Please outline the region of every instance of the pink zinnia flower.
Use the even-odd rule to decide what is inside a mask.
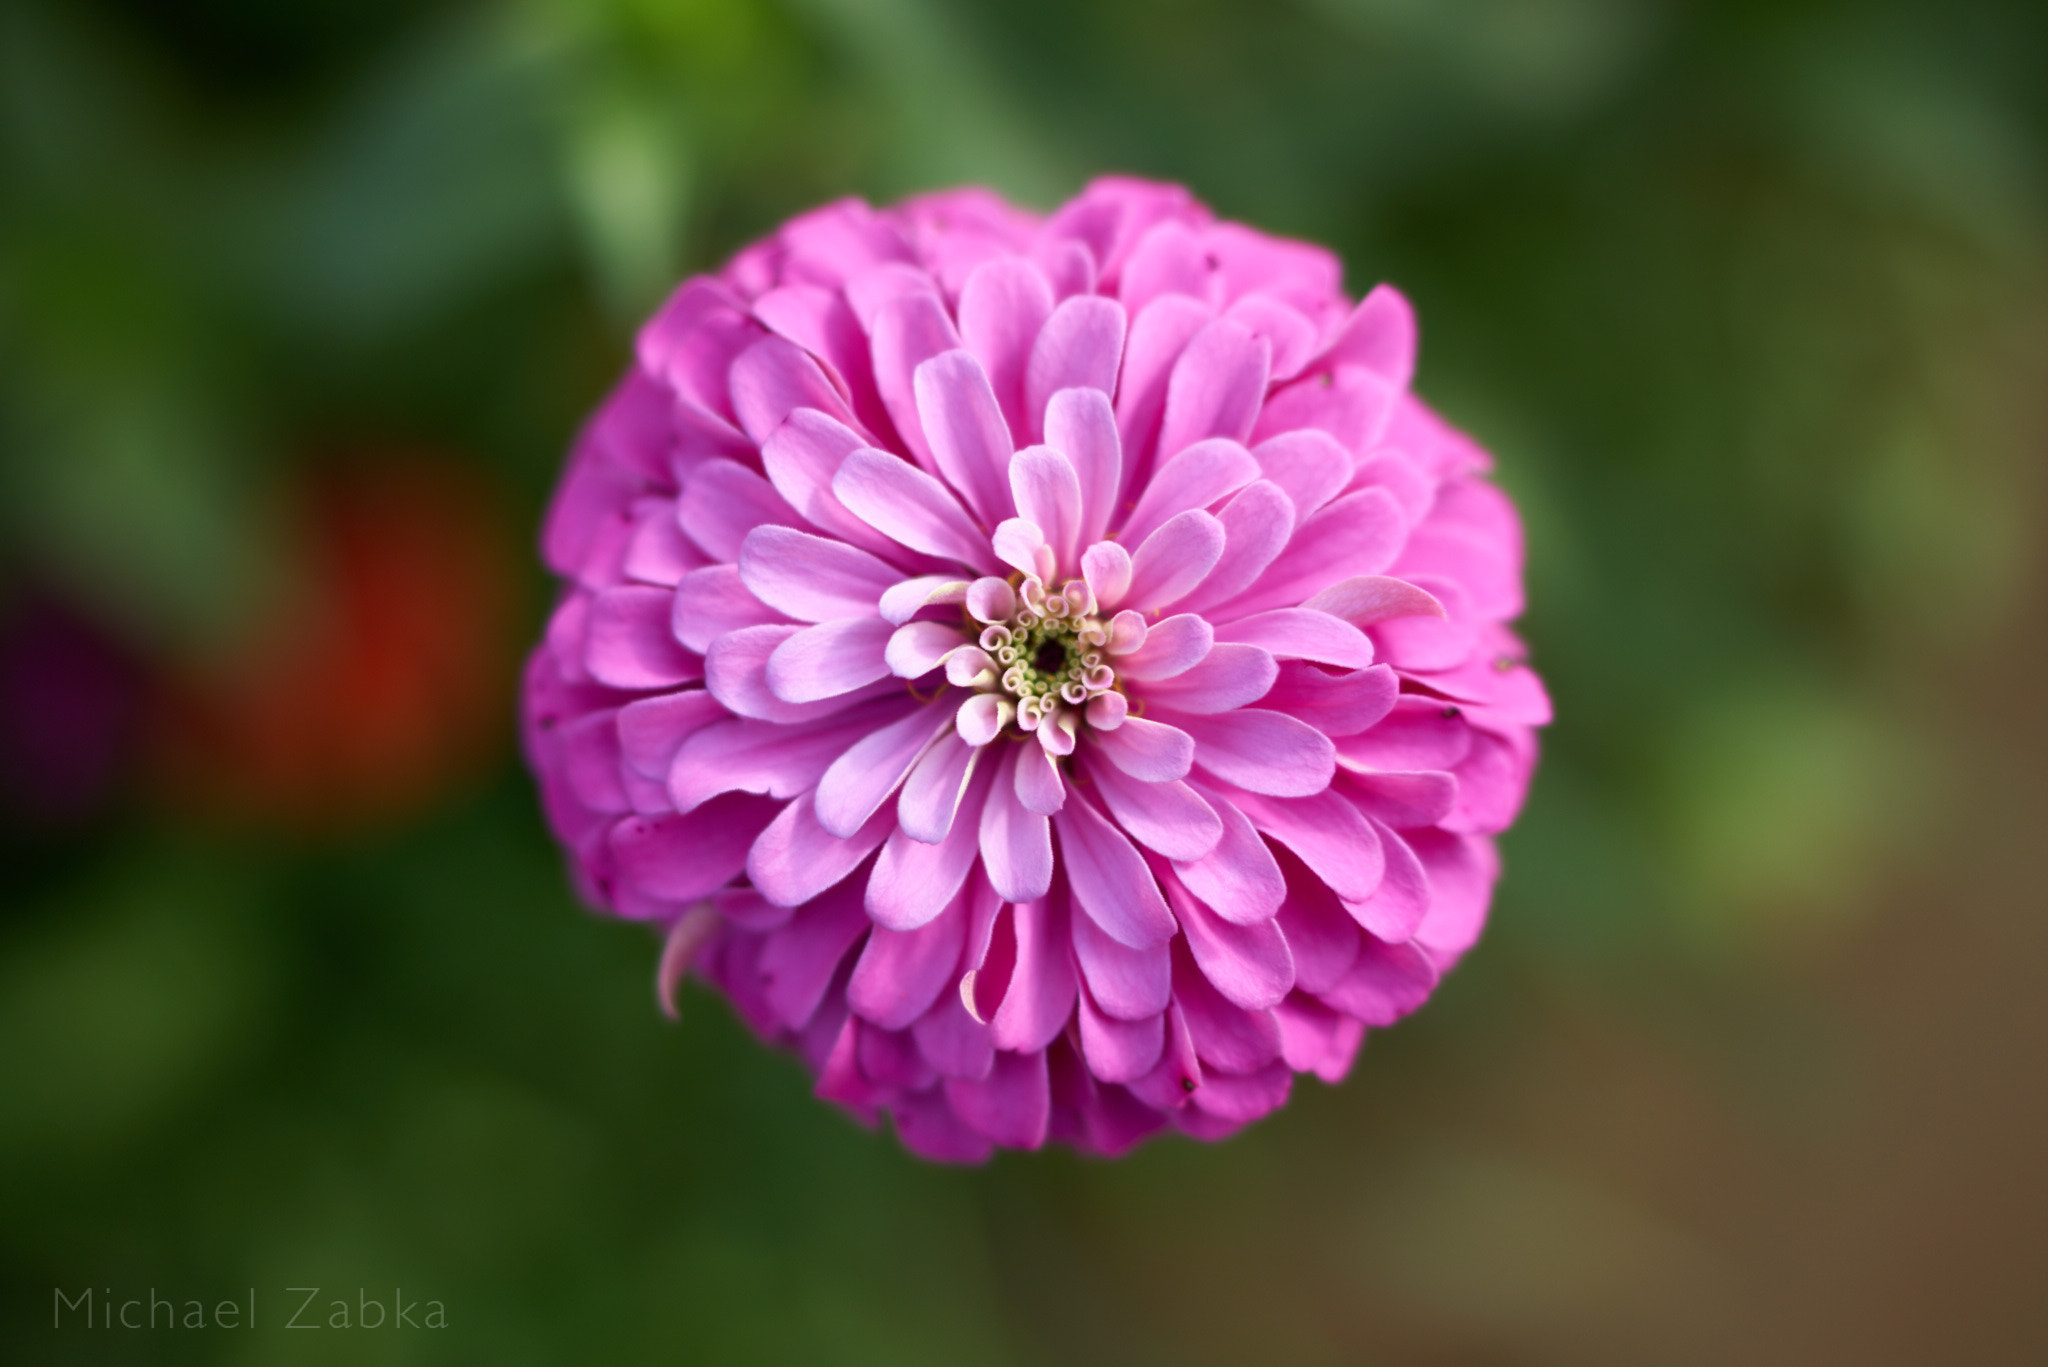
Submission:
[[[545,555],[569,585],[525,676],[525,740],[584,897],[667,930],[661,990],[694,967],[757,1031],[805,1058],[823,1095],[870,1119],[885,1110],[913,1151],[954,1161],[1054,1139],[1112,1154],[1167,1125],[1210,1140],[1282,1104],[1298,1070],[1341,1079],[1366,1033],[1415,1009],[1478,935],[1498,869],[1493,840],[1521,805],[1548,703],[1507,623],[1521,611],[1521,529],[1481,450],[1409,394],[1415,331],[1406,301],[1384,285],[1351,307],[1333,255],[1223,222],[1173,186],[1107,178],[1044,220],[975,189],[921,197],[889,211],[846,200],[795,220],[712,276],[687,281],[640,334],[637,363],[583,433],[546,525]]]

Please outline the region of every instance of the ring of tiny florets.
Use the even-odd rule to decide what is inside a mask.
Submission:
[[[1117,679],[1104,654],[1109,632],[1095,616],[1094,598],[1084,581],[1071,580],[1057,593],[1048,593],[1039,579],[1027,576],[1019,586],[1017,607],[1007,623],[986,624],[979,635],[979,645],[995,662],[998,673],[995,684],[1016,703],[1018,727],[1030,732],[1065,708],[1081,709],[1095,696],[1113,689]]]

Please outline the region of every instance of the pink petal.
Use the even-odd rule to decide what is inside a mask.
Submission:
[[[1241,442],[1250,436],[1266,393],[1270,364],[1270,345],[1241,324],[1225,317],[1212,320],[1193,336],[1175,364],[1168,385],[1158,450],[1166,458],[1207,437],[1226,437]]]
[[[704,654],[721,635],[748,627],[788,622],[784,615],[762,602],[746,588],[736,565],[717,565],[691,571],[682,578],[676,588],[670,622],[672,634],[687,648]]]
[[[1096,542],[1083,553],[1082,562],[1084,579],[1102,610],[1113,610],[1122,602],[1128,592],[1132,576],[1132,563],[1128,554],[1121,546],[1111,542]]]
[[[1384,873],[1384,858],[1376,833],[1352,804],[1337,793],[1327,791],[1307,798],[1283,799],[1244,793],[1230,794],[1230,799],[1257,828],[1289,849],[1339,897],[1348,902],[1363,902],[1376,890]]]
[[[1016,954],[1007,989],[990,1020],[991,1041],[1001,1050],[1042,1051],[1065,1027],[1075,1007],[1076,982],[1070,950],[1070,932],[1067,911],[1043,899],[1016,905],[1012,911]]]
[[[1206,801],[1187,784],[1177,780],[1150,782],[1133,778],[1112,765],[1097,763],[1089,767],[1100,795],[1120,827],[1136,840],[1167,858],[1179,860],[1198,859],[1209,853],[1222,838],[1222,822]]]
[[[1342,580],[1315,594],[1304,605],[1332,614],[1362,629],[1391,619],[1423,616],[1442,618],[1446,616],[1444,605],[1427,591],[1405,580],[1377,575],[1365,575]]]
[[[1418,461],[1403,452],[1382,447],[1360,460],[1352,474],[1350,488],[1382,487],[1394,497],[1411,525],[1420,522],[1430,510],[1436,499],[1438,481],[1424,470]]]
[[[1061,389],[1053,393],[1044,411],[1045,444],[1065,454],[1074,468],[1082,500],[1078,538],[1080,546],[1090,546],[1101,540],[1115,512],[1120,493],[1123,461],[1120,436],[1106,390],[1085,387]]]
[[[1013,903],[1033,900],[1045,896],[1050,886],[1054,865],[1047,817],[1026,811],[1015,795],[1015,767],[1021,754],[1030,747],[1016,746],[1004,755],[989,796],[983,808],[979,834],[981,856],[988,879],[1002,899]]]
[[[814,360],[802,348],[781,337],[764,337],[734,359],[729,378],[732,405],[742,428],[756,444],[763,442],[797,408],[819,410],[843,422],[853,420],[845,399]]]
[[[1271,655],[1259,646],[1223,644],[1214,646],[1201,662],[1171,679],[1147,682],[1133,691],[1153,705],[1187,714],[1204,715],[1217,714],[1239,709],[1266,696],[1278,676],[1278,666]]]
[[[1342,773],[1336,783],[1364,814],[1397,829],[1433,826],[1447,818],[1455,808],[1460,791],[1457,778],[1441,771]]]
[[[1219,1072],[1208,1074],[1202,1086],[1192,1095],[1193,1106],[1177,1116],[1177,1125],[1200,1138],[1223,1138],[1240,1126],[1263,1117],[1285,1104],[1291,1092],[1292,1074],[1284,1064],[1276,1063],[1254,1073],[1241,1075]],[[1203,1124],[1209,1116],[1215,1120]]]
[[[949,986],[958,964],[966,929],[965,911],[956,906],[916,930],[900,931],[877,926],[871,933],[847,986],[847,1001],[853,1013],[889,1031],[906,1029],[926,1011]]]
[[[1000,568],[983,533],[938,480],[897,457],[882,452],[863,449],[847,455],[833,481],[833,491],[843,505],[875,529],[904,546],[988,573]]]
[[[1282,665],[1274,688],[1261,699],[1263,707],[1295,716],[1333,739],[1354,735],[1378,723],[1393,707],[1399,695],[1399,679],[1390,667],[1383,665],[1337,674],[1297,660]],[[1344,755],[1341,744],[1338,748],[1340,764]]]
[[[1081,490],[1074,467],[1062,452],[1047,446],[1033,446],[1017,453],[1010,462],[1009,477],[1012,494],[1020,517],[1036,525],[1053,551],[1057,566],[1070,572],[1078,563],[1082,501]]]
[[[1191,340],[1212,318],[1210,307],[1194,298],[1169,294],[1140,307],[1133,318],[1116,395],[1115,411],[1121,438],[1124,473],[1120,497],[1134,496],[1137,476],[1150,470],[1173,367]]]
[[[961,1119],[977,1132],[1005,1147],[1037,1149],[1046,1138],[1051,1109],[1046,1060],[1043,1052],[1022,1053],[998,1052],[987,1076],[980,1079],[947,1078],[943,1084],[948,1101]]]
[[[901,548],[845,508],[832,489],[834,477],[846,456],[873,443],[855,431],[820,412],[799,408],[766,440],[761,453],[766,475],[782,498],[809,523],[852,545],[885,556],[901,556]]]
[[[678,903],[693,902],[727,883],[744,868],[749,847],[775,814],[775,802],[750,795],[736,794],[715,800],[688,814],[624,818],[611,828],[607,842],[621,880],[651,898]]]
[[[1426,953],[1412,945],[1392,945],[1368,938],[1345,978],[1320,994],[1325,1002],[1359,1019],[1369,1027],[1388,1026],[1420,1006],[1437,984],[1438,974]]]
[[[577,799],[593,811],[616,814],[633,810],[625,789],[617,721],[618,709],[607,708],[583,715],[558,730],[568,782]]]
[[[801,346],[820,362],[835,387],[848,395],[857,421],[883,443],[895,437],[894,427],[875,387],[866,334],[841,291],[810,285],[787,285],[767,291],[752,301],[752,314],[774,332]]]
[[[890,675],[884,651],[895,628],[878,617],[858,617],[825,622],[800,629],[776,647],[767,660],[764,679],[774,696],[787,704],[803,704],[839,697]]]
[[[1132,557],[1131,585],[1123,601],[1140,610],[1156,610],[1194,591],[1219,560],[1224,546],[1223,524],[1205,511],[1191,510],[1175,515],[1144,541]]]
[[[1305,660],[1345,668],[1366,668],[1374,663],[1372,643],[1359,628],[1330,614],[1310,607],[1272,609],[1230,621],[1217,630],[1217,639],[1263,646],[1278,660]]]
[[[954,825],[956,815],[967,792],[981,750],[964,743],[949,727],[922,757],[905,782],[898,803],[898,821],[909,838],[933,845],[944,840]]]
[[[1181,723],[1196,742],[1195,763],[1208,772],[1249,791],[1284,797],[1303,797],[1326,790],[1335,772],[1335,750],[1329,739],[1310,726],[1284,713],[1249,708],[1204,718],[1188,718]]]
[[[1119,677],[1140,680],[1159,680],[1183,674],[1206,657],[1213,643],[1215,634],[1207,621],[1193,614],[1182,614],[1164,619],[1147,629],[1143,644],[1113,661]],[[1111,653],[1119,655],[1112,640]]]
[[[618,710],[618,729],[624,762],[640,776],[657,782],[665,781],[677,750],[695,731],[730,716],[710,694],[700,689],[635,700]]]
[[[916,272],[918,288],[907,288],[880,304],[870,319],[863,320],[871,336],[874,371],[878,389],[900,437],[920,467],[933,475],[939,472],[923,427],[913,377],[923,362],[960,346],[960,340],[928,277]],[[849,293],[857,313],[861,311],[861,300]]]
[[[1334,373],[1317,371],[1278,389],[1267,400],[1253,430],[1251,442],[1255,446],[1276,435],[1303,429],[1319,429],[1329,434],[1346,451],[1362,451],[1378,443],[1388,427],[1403,396],[1402,392],[1360,366],[1340,366]]]
[[[1043,816],[1051,816],[1063,807],[1066,795],[1065,784],[1055,759],[1044,747],[1027,745],[1018,746],[1014,782],[1016,797],[1025,810]]]
[[[1123,306],[1114,299],[1084,293],[1063,301],[1055,308],[1034,341],[1025,376],[1026,426],[1017,430],[1035,439],[1043,431],[1049,444],[1061,445],[1051,439],[1047,404],[1059,391],[1069,388],[1093,389],[1106,397],[1114,393],[1125,338],[1127,319]]]
[[[1273,1010],[1281,1030],[1283,1059],[1290,1069],[1313,1072],[1323,1081],[1334,1084],[1346,1077],[1365,1034],[1364,1025],[1297,991]]]
[[[603,590],[592,599],[586,629],[584,664],[593,679],[612,688],[640,690],[669,687],[703,677],[703,662],[677,641],[670,628],[673,592],[652,586],[625,585]]]
[[[750,531],[742,544],[738,564],[742,581],[759,600],[798,621],[818,623],[873,614],[882,594],[901,579],[900,573],[873,555],[840,542],[780,526],[766,525]]]
[[[1386,717],[1364,733],[1343,738],[1337,749],[1346,766],[1363,770],[1392,771],[1451,770],[1459,765],[1471,749],[1474,733],[1457,705],[1409,694],[1399,699]]]
[[[890,672],[900,678],[917,679],[939,667],[952,652],[971,644],[958,628],[943,622],[914,621],[895,628],[889,638],[883,655]]]
[[[1137,1021],[1121,1021],[1102,1012],[1086,990],[1081,990],[1077,1000],[1082,1052],[1091,1074],[1105,1082],[1130,1082],[1147,1074],[1157,1062],[1165,1044],[1164,1014]]]
[[[703,567],[707,562],[695,546],[686,539],[676,519],[674,503],[665,500],[650,503],[640,514],[620,568],[625,577],[673,588],[688,571]]]
[[[985,1077],[992,1067],[994,1054],[987,1027],[969,1014],[956,991],[941,992],[931,1009],[914,1024],[913,1031],[920,1052],[941,1075],[948,1077]]]
[[[818,820],[827,831],[849,837],[876,813],[904,780],[928,747],[952,725],[955,706],[942,696],[904,718],[872,733],[845,752],[822,776],[816,793]]]
[[[1077,902],[1095,923],[1120,942],[1136,949],[1165,943],[1174,933],[1174,922],[1149,868],[1128,839],[1085,801],[1069,801],[1053,820],[1059,832],[1063,866]]]
[[[964,887],[979,850],[979,826],[996,765],[992,762],[978,765],[946,838],[936,845],[912,839],[899,825],[883,847],[867,884],[866,905],[875,923],[897,930],[912,930],[940,914]]]
[[[1345,488],[1354,473],[1351,456],[1327,433],[1310,427],[1273,436],[1252,449],[1265,477],[1284,491],[1303,520],[1322,508]]]
[[[1042,530],[1037,524],[1021,518],[1007,518],[998,525],[991,539],[992,547],[997,558],[1023,575],[1037,577],[1043,581],[1056,574],[1056,566]]]
[[[1139,544],[1171,516],[1190,509],[1207,508],[1261,476],[1259,464],[1241,444],[1223,437],[1196,442],[1171,457],[1153,476],[1119,533],[1125,543]]]
[[[1091,997],[1104,1013],[1121,1020],[1138,1020],[1164,1012],[1171,996],[1170,956],[1165,942],[1143,949],[1134,949],[1116,942],[1085,915],[1072,919],[1073,952]]]
[[[1274,380],[1292,379],[1315,354],[1318,339],[1316,325],[1299,311],[1268,295],[1252,294],[1239,299],[1226,311],[1225,316],[1266,341],[1271,349],[1271,370]]]
[[[960,295],[958,311],[960,333],[967,348],[982,364],[1010,431],[1022,435],[1035,429],[1039,409],[1026,414],[1026,371],[1035,343],[1053,310],[1053,291],[1043,272],[1025,257],[1004,256],[985,262],[970,273]]]
[[[764,524],[792,525],[801,519],[764,477],[730,459],[702,461],[690,474],[678,498],[677,517],[684,532],[711,560],[730,563],[737,559],[744,536],[755,527]]]
[[[1229,1001],[1246,1010],[1264,1010],[1282,1000],[1295,984],[1295,963],[1285,935],[1274,918],[1242,925],[1223,920],[1174,880],[1168,879],[1167,890],[1191,954],[1202,975]]]
[[[1184,947],[1175,946],[1173,984],[1175,1001],[1181,1012],[1196,1052],[1203,1063],[1231,1073],[1249,1073],[1264,1067],[1281,1056],[1282,1042],[1279,1022],[1271,1009],[1245,1010],[1223,996],[1197,966],[1191,954]]]
[[[753,843],[745,863],[749,879],[768,901],[783,906],[798,906],[841,882],[886,839],[895,825],[893,812],[878,812],[844,839],[819,824],[812,793],[791,800]]]
[[[848,952],[869,928],[857,899],[841,895],[824,899],[800,910],[787,926],[771,935],[762,953],[760,965],[765,997],[780,1019],[791,1028],[801,1028],[818,1010],[828,986]]]
[[[718,794],[731,791],[754,792],[785,800],[811,789],[834,760],[867,733],[898,718],[912,706],[908,699],[884,699],[851,708],[827,717],[794,725],[731,717],[698,730],[682,743],[663,779],[677,810],[686,812]]]
[[[965,604],[970,614],[981,622],[993,624],[1006,622],[1015,613],[1017,601],[1015,590],[1005,579],[989,576],[974,580],[968,587]]]
[[[1014,512],[1006,471],[1015,446],[981,363],[965,350],[951,350],[921,363],[915,371],[914,385],[918,408],[938,471],[985,526],[992,526]]]
[[[1434,830],[1410,830],[1403,837],[1424,865],[1430,890],[1430,909],[1415,935],[1415,942],[1423,946],[1445,971],[1476,941],[1485,921],[1491,889],[1499,874],[1498,858],[1491,840],[1481,837],[1461,836]]]
[[[1362,365],[1378,374],[1396,388],[1406,388],[1412,377],[1415,360],[1417,331],[1413,311],[1407,300],[1392,285],[1380,284],[1366,295],[1326,352],[1327,362]]]
[[[1158,222],[1142,235],[1120,273],[1119,292],[1131,307],[1139,307],[1162,294],[1175,293],[1195,299],[1208,299],[1216,260],[1206,252],[1200,237],[1190,226],[1175,219]]]
[[[1286,494],[1270,481],[1258,480],[1246,486],[1217,514],[1225,532],[1225,549],[1206,581],[1181,604],[1187,610],[1208,615],[1216,605],[1227,603],[1254,583],[1280,553],[1292,535],[1296,520],[1296,510]]]
[[[1347,903],[1347,909],[1364,929],[1379,939],[1392,942],[1406,942],[1413,938],[1430,908],[1430,886],[1423,865],[1410,846],[1397,833],[1377,822],[1372,823],[1385,857],[1385,874],[1372,896],[1361,903]]]
[[[1112,731],[1092,733],[1094,746],[1117,769],[1149,784],[1185,778],[1193,762],[1194,740],[1177,727],[1128,716],[1121,726]]]
[[[1239,924],[1253,924],[1273,917],[1286,895],[1286,883],[1276,859],[1247,817],[1232,803],[1209,792],[1204,796],[1221,823],[1222,833],[1214,848],[1196,860],[1175,862],[1174,869],[1182,884],[1225,920]]]
[[[956,734],[970,745],[979,747],[989,744],[1000,734],[1007,720],[1005,713],[1006,699],[991,693],[977,693],[961,704],[956,715]]]
[[[1288,943],[1295,962],[1297,986],[1305,991],[1321,993],[1340,983],[1356,959],[1365,938],[1334,892],[1296,859],[1289,854],[1281,859],[1288,883],[1288,896],[1275,919]]]
[[[1400,550],[1406,529],[1397,504],[1383,490],[1373,489],[1342,497],[1307,519],[1257,583],[1219,611],[1222,615],[1241,616],[1275,607],[1298,605],[1340,580],[1360,575],[1377,575],[1391,565]]]
[[[894,585],[882,595],[878,608],[883,619],[900,626],[929,606],[963,602],[969,586],[967,581],[955,575],[939,574],[920,576]]]

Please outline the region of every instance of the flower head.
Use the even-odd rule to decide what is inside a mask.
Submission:
[[[1412,1011],[1478,935],[1498,868],[1492,840],[1521,804],[1549,704],[1506,623],[1521,610],[1519,523],[1480,450],[1409,393],[1415,331],[1406,301],[1384,285],[1351,307],[1329,253],[1216,220],[1180,188],[1107,178],[1042,221],[978,190],[928,196],[882,212],[848,200],[797,219],[711,277],[687,281],[640,334],[637,363],[584,431],[547,522],[544,551],[567,588],[525,676],[525,742],[584,896],[605,909],[664,927],[663,994],[691,969],[725,992],[757,1032],[800,1053],[826,1096],[867,1118],[885,1110],[914,1151],[956,1161],[1056,1139],[1111,1154],[1166,1126],[1216,1139],[1282,1104],[1296,1071],[1343,1077],[1366,1031]]]

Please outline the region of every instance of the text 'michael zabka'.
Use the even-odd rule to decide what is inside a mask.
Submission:
[[[146,1329],[256,1328],[257,1304],[255,1288],[248,1288],[245,1300],[221,1300],[210,1308],[198,1299],[164,1299],[151,1287],[147,1302],[139,1298],[119,1300],[109,1288],[87,1288],[72,1298],[61,1288],[53,1288],[53,1328]],[[409,1328],[447,1328],[445,1304],[439,1299],[406,1301],[401,1288],[394,1288],[389,1306],[381,1299],[371,1299],[366,1288],[358,1288],[355,1304],[339,1299],[320,1301],[322,1287],[286,1287],[288,1303],[296,1302],[296,1308],[280,1327],[287,1329]],[[131,1313],[139,1315],[146,1304],[147,1318],[131,1318]]]

